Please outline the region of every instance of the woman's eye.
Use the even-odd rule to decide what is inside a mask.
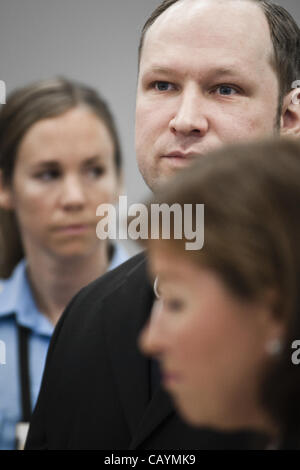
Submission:
[[[36,174],[36,178],[43,181],[50,181],[59,177],[59,171],[55,170],[46,170]]]
[[[172,88],[173,90],[173,85],[171,83],[163,81],[156,81],[155,83],[154,81],[154,86],[157,91],[168,91]]]
[[[97,178],[103,175],[105,171],[105,168],[101,166],[96,166],[88,169],[88,174],[93,177],[96,178]]]
[[[219,94],[227,96],[233,95],[238,93],[236,89],[231,86],[227,85],[221,85],[216,88],[216,90],[219,90]]]

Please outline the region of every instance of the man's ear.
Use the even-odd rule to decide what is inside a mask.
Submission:
[[[291,91],[284,99],[283,104],[281,120],[280,132],[282,136],[293,137],[300,138],[300,88],[296,88]]]
[[[12,193],[10,186],[4,183],[3,173],[1,169],[0,171],[0,208],[7,210],[13,210],[14,208]]]

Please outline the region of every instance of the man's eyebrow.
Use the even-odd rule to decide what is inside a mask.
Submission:
[[[214,69],[210,72],[211,75],[216,76],[222,76],[226,75],[235,76],[241,76],[242,74],[239,69],[238,70],[236,64],[235,66],[229,67],[222,67]]]
[[[205,75],[213,77],[226,76],[240,77],[244,75],[239,68],[238,64],[229,64],[231,65],[213,68],[204,72]],[[180,75],[185,73],[182,72],[175,67],[169,66],[171,67],[167,67],[156,65],[154,65],[149,67],[145,70],[144,75],[149,75],[153,73],[163,75]]]
[[[168,75],[168,74],[177,73],[178,75],[178,70],[174,69],[176,68],[169,67],[155,66],[156,65],[148,67],[143,74],[146,75],[153,73],[163,74]]]

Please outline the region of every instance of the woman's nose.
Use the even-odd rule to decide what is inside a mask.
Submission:
[[[66,177],[63,182],[62,185],[61,202],[65,209],[75,209],[82,208],[85,202],[85,191],[82,183],[79,178],[75,177]]]

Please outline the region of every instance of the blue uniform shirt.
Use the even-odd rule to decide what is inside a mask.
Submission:
[[[21,393],[19,375],[17,324],[30,328],[29,345],[29,366],[31,401],[34,408],[38,395],[40,386],[48,348],[54,327],[47,318],[39,312],[35,303],[26,274],[26,261],[22,260],[15,268],[10,278],[0,282],[0,336],[1,346],[5,345],[5,364],[0,360],[0,450],[7,449],[15,449],[15,430],[17,422],[22,421]],[[122,246],[116,244],[109,270],[113,269],[129,258]]]

